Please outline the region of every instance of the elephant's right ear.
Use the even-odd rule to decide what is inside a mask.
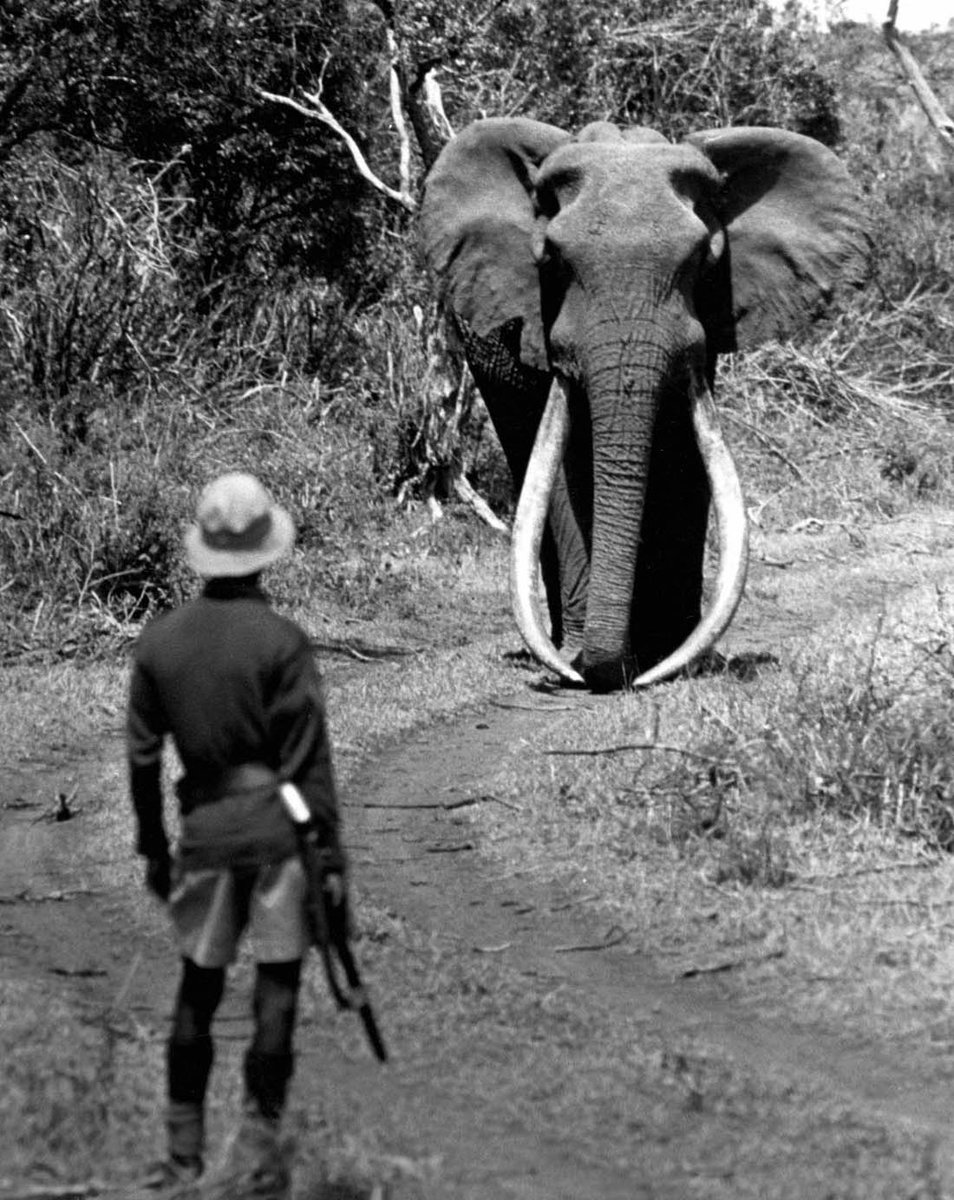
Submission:
[[[541,316],[538,271],[532,248],[535,219],[533,184],[537,167],[559,146],[571,140],[570,135],[556,127],[523,118],[479,120],[466,128],[445,146],[426,179],[420,217],[421,242],[426,263],[440,280],[441,300],[479,336],[484,337],[506,322],[522,318],[521,357],[528,366],[546,370],[547,356]]]

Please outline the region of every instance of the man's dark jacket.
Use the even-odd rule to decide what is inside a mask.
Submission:
[[[210,579],[200,597],[150,622],[135,647],[127,717],[127,744],[132,798],[138,821],[138,852],[149,858],[162,858],[169,848],[162,814],[161,757],[164,736],[172,736],[184,771],[176,786],[182,812],[178,852],[183,868],[256,866],[281,861],[296,852],[295,835],[277,794],[277,780],[290,780],[299,787],[317,822],[322,843],[339,853],[337,798],[320,679],[305,632],[273,611],[254,580]]]

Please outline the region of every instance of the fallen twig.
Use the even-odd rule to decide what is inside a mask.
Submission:
[[[379,802],[366,802],[359,806],[363,808],[377,810],[436,810],[451,811],[484,803],[496,803],[515,811],[519,811],[519,807],[491,794],[480,795],[452,801],[426,801],[405,803]]]
[[[324,653],[337,654],[354,658],[359,661],[365,662],[408,657],[421,653],[419,648],[389,645],[378,646],[362,644],[360,648],[352,642],[335,639],[320,640],[312,638],[309,646],[314,650]]]
[[[759,956],[747,956],[735,959],[723,959],[709,964],[687,967],[679,973],[679,978],[690,978],[706,974],[721,973],[736,969],[743,968],[784,957],[785,953],[784,949],[776,949]]]
[[[783,452],[775,441],[752,423],[728,409],[723,408],[719,411],[730,420],[744,427],[766,446],[770,453],[774,455],[787,466],[800,482],[805,482],[805,474],[797,464]]]
[[[873,874],[888,873],[899,870],[919,870],[930,869],[937,866],[941,860],[935,859],[919,858],[898,863],[873,865],[835,873],[823,874],[819,873],[804,876],[800,882],[824,881],[833,881]]]
[[[723,763],[724,759],[706,755],[688,748],[659,742],[637,742],[597,748],[573,748],[553,749],[542,751],[543,755],[554,756],[600,756],[632,751],[641,751],[656,750],[680,754],[707,762],[719,764]]]
[[[628,936],[627,931],[615,924],[610,928],[602,941],[595,943],[587,943],[559,946],[553,948],[553,953],[567,953],[589,951],[601,951],[617,945],[624,941]]]
[[[57,891],[41,894],[33,894],[27,888],[12,894],[0,895],[0,905],[11,905],[19,903],[41,903],[66,901],[76,896],[89,896],[101,894],[98,889],[77,889],[69,891]]]
[[[0,1200],[83,1200],[87,1197],[94,1197],[117,1192],[119,1188],[111,1187],[99,1183],[94,1182],[86,1184],[45,1185],[32,1185],[12,1191],[3,1191],[0,1195]]]
[[[454,489],[460,499],[472,507],[479,517],[495,531],[508,535],[510,531],[509,526],[495,514],[488,504],[476,491],[465,475],[461,472],[454,481]]]
[[[505,951],[512,946],[512,942],[508,941],[495,946],[474,946],[474,952],[484,954],[497,954]]]

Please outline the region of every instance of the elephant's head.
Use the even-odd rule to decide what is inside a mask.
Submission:
[[[601,687],[646,683],[675,672],[711,645],[728,624],[741,595],[746,563],[745,513],[734,467],[718,429],[710,394],[717,354],[795,334],[822,313],[838,283],[859,277],[868,244],[851,182],[835,155],[813,139],[771,128],[733,128],[697,134],[678,145],[649,130],[592,125],[577,136],[525,118],[476,121],[447,145],[426,181],[421,221],[424,252],[472,361],[482,359],[478,382],[507,448],[513,406],[527,406],[539,431],[532,454],[507,451],[522,488],[515,525],[512,579],[518,623],[532,650],[563,675]],[[553,534],[561,570],[584,547],[575,593],[584,593],[580,614],[564,621],[562,658],[551,641],[535,605],[536,560],[547,510],[561,491],[570,520],[550,521],[571,532]],[[710,495],[720,527],[720,571],[709,610],[700,613],[703,545]],[[541,420],[540,386],[549,397]]]

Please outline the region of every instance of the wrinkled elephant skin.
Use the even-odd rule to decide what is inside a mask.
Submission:
[[[709,649],[728,624],[741,594],[746,564],[745,516],[738,479],[710,399],[718,354],[798,335],[823,313],[838,288],[860,281],[869,244],[860,207],[845,168],[831,151],[808,137],[775,129],[738,127],[697,134],[676,145],[650,130],[598,123],[574,137],[554,126],[519,118],[476,121],[448,144],[427,178],[421,214],[422,248],[500,439],[521,496],[514,539],[513,584],[518,623],[533,652],[563,677],[599,689],[652,682],[680,670]],[[708,611],[702,612],[702,564],[710,501],[720,530],[720,573]],[[531,600],[539,554],[550,616],[548,631]]]

